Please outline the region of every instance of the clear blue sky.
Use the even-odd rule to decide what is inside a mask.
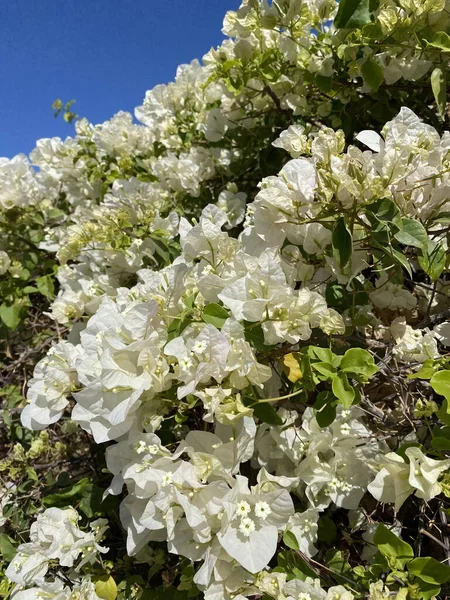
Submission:
[[[73,127],[64,122],[62,117],[55,119],[51,110],[52,103],[58,97],[65,101],[75,99],[74,111],[95,123],[103,122],[120,110],[132,111],[142,103],[146,91],[157,84],[173,81],[177,65],[202,57],[211,47],[220,44],[223,38],[221,31],[223,16],[227,10],[236,10],[241,3],[237,0],[0,0],[0,156],[11,157],[19,152],[30,153],[38,138],[72,135]]]

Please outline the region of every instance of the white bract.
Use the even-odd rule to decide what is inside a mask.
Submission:
[[[395,503],[396,511],[400,508],[409,495],[414,493],[418,497],[428,501],[441,493],[441,487],[438,480],[443,472],[449,471],[450,465],[450,460],[435,460],[428,457],[417,447],[412,447],[407,449],[405,453],[409,460],[409,466],[402,457],[395,453],[389,453],[374,462],[374,466],[379,470],[374,480],[369,484],[367,489],[375,498],[381,502]]]
[[[17,584],[16,590],[35,585],[39,587],[26,590],[30,598],[43,588],[43,592],[59,592],[67,591],[53,575],[48,572],[51,562],[56,561],[59,567],[72,568],[75,581],[78,577],[77,572],[87,563],[95,563],[99,558],[99,553],[104,553],[109,550],[99,543],[103,538],[108,525],[106,519],[99,519],[90,523],[90,531],[83,531],[78,527],[79,515],[73,508],[62,510],[53,506],[37,517],[30,530],[30,542],[19,545],[17,553],[10,563],[6,571],[6,576],[13,582]],[[96,596],[92,587],[87,582],[81,586],[85,588],[86,600],[95,600]],[[14,598],[25,598],[25,592],[19,592]],[[55,593],[55,598],[66,598],[64,594],[59,596]]]

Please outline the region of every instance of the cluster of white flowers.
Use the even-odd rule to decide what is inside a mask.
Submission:
[[[338,315],[328,309],[321,295],[307,289],[295,290],[295,280],[288,282],[280,255],[276,250],[268,250],[258,258],[246,254],[238,241],[220,230],[227,216],[219,209],[211,205],[204,210],[199,225],[192,227],[182,218],[180,225],[180,237],[183,253],[173,264],[157,272],[148,270],[137,271],[141,281],[131,289],[118,288],[116,299],[104,298],[95,314],[80,333],[80,343],[75,345],[65,342],[58,344],[38,366],[28,394],[29,402],[21,418],[27,426],[44,427],[57,420],[67,404],[67,396],[79,386],[83,388],[73,395],[77,403],[72,416],[100,442],[120,437],[142,418],[142,410],[163,410],[164,403],[158,398],[178,381],[177,396],[181,399],[191,394],[203,393],[214,384],[220,384],[217,395],[225,396],[222,401],[211,398],[210,413],[223,412],[223,405],[237,403],[232,392],[253,385],[261,388],[272,376],[272,370],[257,361],[253,350],[246,338],[244,322],[262,323],[265,343],[295,342],[310,338],[312,328],[324,326],[328,334],[330,313],[339,325]],[[178,337],[170,333],[186,309],[186,303],[195,298],[192,320]],[[221,299],[224,305],[220,310],[225,317],[218,328],[200,317],[209,306],[215,308]]]
[[[161,195],[161,184],[116,180],[102,207],[94,210],[96,228],[105,227],[117,211],[124,210],[132,225],[141,223],[151,213],[151,223],[147,232],[163,231],[167,240],[179,233],[186,261],[210,261],[199,275],[195,284],[209,302],[221,300],[237,320],[259,320],[264,310],[269,319],[263,325],[266,344],[309,338],[310,326],[328,325],[327,333],[344,333],[344,324],[338,314],[327,308],[318,294],[303,290],[297,295],[288,290],[283,298],[279,287],[286,278],[292,287],[298,280],[313,290],[322,290],[328,282],[336,280],[341,284],[350,285],[353,279],[365,284],[362,273],[370,264],[370,250],[361,242],[353,245],[353,252],[346,266],[341,269],[330,252],[331,231],[326,219],[320,218],[324,203],[333,194],[344,209],[356,203],[369,204],[382,196],[391,198],[407,216],[435,217],[448,209],[444,196],[448,185],[446,169],[448,143],[446,133],[442,139],[407,109],[403,109],[398,117],[384,128],[384,140],[372,132],[362,134],[357,138],[370,145],[374,152],[362,151],[352,146],[343,154],[343,137],[330,130],[320,131],[310,142],[311,158],[297,158],[287,163],[279,175],[263,180],[259,194],[248,208],[246,226],[241,237],[241,254],[235,246],[236,240],[219,231],[220,227],[236,225],[243,216],[243,202],[235,188],[222,192],[217,203],[226,213],[210,208],[204,214],[199,226],[193,228],[183,219],[178,230],[178,217],[173,213],[163,220],[158,213],[167,201]],[[63,290],[53,305],[52,314],[61,323],[70,322],[86,313],[93,314],[104,296],[115,297],[124,277],[139,270],[145,257],[151,259],[155,252],[155,241],[148,237],[134,239],[124,252],[95,241],[94,248],[79,254],[80,263],[62,268],[58,274]],[[390,282],[386,273],[382,273],[373,285],[366,281],[371,304],[360,307],[358,316],[373,327],[382,325],[384,311],[416,310],[417,296],[397,282]],[[395,326],[391,332],[397,344],[396,353],[400,358],[416,362],[437,356],[435,334],[414,331],[408,326],[415,350]],[[279,273],[274,272],[264,284],[272,288],[261,294],[260,279],[252,277],[247,264],[240,278],[238,266],[230,271],[226,260],[242,260],[243,253],[258,257],[254,267],[256,273],[269,269],[274,247],[282,250]],[[201,249],[195,238],[204,228],[205,218],[212,220],[217,230],[207,233],[220,246],[211,265],[209,248]],[[70,252],[71,241],[87,235],[86,226],[81,224],[68,229],[69,238],[60,250],[61,257]],[[355,227],[355,241],[364,236],[364,224]],[[290,150],[289,136],[281,136],[280,143]],[[87,207],[78,212],[81,223],[85,222]],[[220,285],[216,273],[206,271],[220,265]],[[261,302],[261,296],[270,301],[270,294],[276,294],[276,301]],[[440,244],[445,251],[445,239]],[[305,304],[308,314],[304,319]]]
[[[99,553],[104,553],[109,550],[99,544],[107,529],[107,521],[103,518],[90,523],[91,531],[85,532],[78,528],[79,514],[73,509],[50,508],[37,517],[30,530],[30,541],[19,546],[16,555],[7,568],[6,575],[16,585],[13,599],[25,600],[32,598],[46,597],[60,600],[78,597],[72,595],[78,586],[80,600],[96,600],[95,587],[88,579],[81,581],[79,572],[85,564],[92,564],[99,560]],[[68,568],[66,581],[71,580],[75,585],[75,589],[63,584],[62,580],[49,573],[50,567],[54,565],[56,560],[58,566]]]
[[[367,488],[378,501],[394,503],[397,511],[409,496],[414,493],[418,497],[429,501],[442,492],[438,479],[442,473],[450,469],[450,459],[444,460],[435,460],[428,457],[417,447],[412,447],[405,450],[409,464],[400,456],[395,453],[387,453],[376,466],[378,470],[376,478]]]
[[[152,540],[167,541],[169,551],[203,563],[193,579],[209,599],[253,592],[276,552],[280,534],[290,531],[306,556],[316,553],[318,515],[331,504],[355,511],[367,490],[378,500],[400,506],[410,493],[428,500],[441,492],[438,477],[450,467],[450,461],[434,461],[417,448],[407,449],[408,464],[384,444],[362,423],[362,410],[339,408],[331,426],[321,428],[311,407],[302,412],[280,408],[276,414],[283,426],[261,424],[253,407],[280,393],[281,380],[274,359],[260,361],[256,347],[250,343],[252,329],[259,327],[265,349],[285,343],[294,347],[321,330],[326,337],[343,334],[355,314],[327,307],[326,284],[333,281],[350,289],[354,279],[369,292],[359,314],[366,314],[365,327],[383,324],[383,311],[399,314],[416,309],[417,299],[398,279],[391,284],[384,273],[375,286],[362,273],[370,267],[370,248],[364,244],[365,217],[362,212],[348,266],[341,268],[332,250],[332,229],[320,213],[333,192],[337,206],[363,208],[382,194],[409,216],[418,216],[411,194],[417,187],[420,160],[429,165],[431,152],[441,169],[447,154],[447,136],[441,139],[406,108],[384,129],[383,139],[367,133],[358,137],[375,148],[364,152],[351,145],[344,154],[342,136],[326,129],[315,134],[309,149],[311,157],[293,158],[278,175],[264,180],[254,202],[248,206],[243,232],[237,239],[223,229],[234,224],[216,204],[205,207],[197,224],[169,216],[171,235],[179,234],[181,253],[171,264],[158,270],[137,269],[138,282],[133,287],[117,287],[112,294],[99,294],[92,306],[93,317],[72,331],[71,342],[59,342],[37,366],[21,421],[28,427],[41,430],[60,418],[73,396],[72,418],[98,442],[118,441],[107,449],[107,466],[114,476],[109,493],[118,494],[125,483],[128,494],[121,506],[121,519],[128,535],[127,552],[134,556]],[[190,431],[174,453],[166,449],[156,434],[179,403],[203,404],[203,418],[215,431]],[[397,357],[414,363],[439,356],[436,333],[416,331],[400,316],[389,327]],[[441,179],[433,179],[419,199],[430,215],[447,207],[434,199],[442,196]],[[110,204],[128,192],[134,200],[140,187],[153,184],[114,183]],[[256,486],[240,473],[241,465],[249,461],[257,472]],[[292,494],[306,502],[305,512],[295,512]],[[288,134],[280,137],[280,144],[289,147]],[[255,402],[244,401],[250,388]],[[129,204],[137,212],[140,202]]]
[[[432,67],[432,61],[422,59],[423,48],[403,39],[383,53],[365,53],[363,58],[357,58],[357,44],[346,46],[326,23],[336,14],[337,2],[309,2],[300,8],[299,0],[283,1],[271,6],[266,2],[245,0],[238,11],[226,13],[223,32],[232,37],[204,57],[204,66],[197,61],[179,67],[175,81],[168,85],[160,85],[147,93],[143,105],[136,109],[137,126],[129,113],[120,112],[109,121],[94,127],[83,118],[76,123],[77,137],[64,140],[57,138],[39,140],[29,159],[41,170],[36,174],[23,154],[10,161],[3,159],[0,168],[1,206],[6,208],[44,201],[50,206],[61,193],[71,206],[94,208],[98,203],[105,204],[103,185],[124,177],[131,168],[145,180],[155,180],[155,193],[163,196],[166,191],[198,196],[203,185],[219,171],[226,172],[231,162],[239,163],[241,151],[228,139],[219,147],[197,143],[203,141],[213,143],[222,142],[225,135],[238,129],[256,127],[259,122],[258,114],[274,105],[271,96],[265,92],[265,76],[271,81],[271,93],[277,97],[281,108],[306,116],[316,111],[324,117],[330,110],[330,101],[308,98],[308,88],[302,82],[304,72],[326,78],[337,75],[334,47],[340,42],[340,59],[346,63],[346,80],[364,72],[364,66],[369,60],[380,66],[387,84],[393,84],[401,76],[412,81],[422,77]],[[443,2],[430,3],[417,12],[407,3],[396,11],[389,2],[380,4],[375,17],[385,36],[414,20],[428,19],[431,27],[448,19]],[[220,73],[229,64],[228,76],[240,79],[239,70],[262,61],[265,66],[255,72],[243,88],[230,90],[229,82]],[[299,128],[293,127],[282,137],[295,156],[303,148],[306,139]],[[52,229],[48,234],[47,246],[67,246],[67,233]],[[76,212],[70,217],[81,227],[86,218],[86,211]],[[334,98],[348,105],[348,86]],[[330,37],[325,44],[316,36],[317,29]],[[339,125],[339,119],[335,116],[333,126]],[[277,70],[284,75],[275,79]],[[90,262],[81,256],[81,263]]]
[[[236,320],[262,321],[266,344],[296,341],[309,338],[312,327],[320,326],[327,333],[344,333],[346,320],[353,313],[353,321],[376,328],[382,326],[388,335],[393,316],[418,309],[418,295],[384,271],[372,281],[372,272],[367,278],[362,274],[372,264],[371,246],[363,243],[369,222],[362,212],[353,231],[354,241],[351,255],[346,265],[342,268],[331,251],[333,221],[323,215],[324,206],[333,196],[341,209],[370,206],[379,197],[391,198],[401,212],[411,218],[431,219],[450,209],[445,195],[450,181],[446,164],[450,145],[447,133],[441,139],[431,127],[422,123],[409,109],[402,109],[399,115],[384,128],[382,138],[373,132],[363,132],[357,139],[370,145],[373,151],[363,151],[352,145],[344,152],[344,140],[340,134],[327,129],[320,131],[310,139],[308,152],[312,156],[290,160],[278,175],[264,179],[255,201],[248,206],[245,226],[239,242],[220,228],[234,226],[243,218],[243,198],[234,186],[222,192],[217,200],[220,208],[209,207],[204,210],[199,224],[195,228],[172,212],[165,220],[157,215],[164,202],[158,195],[154,184],[131,181],[115,181],[111,193],[106,195],[104,207],[97,210],[99,224],[111,217],[111,210],[127,207],[127,217],[133,225],[143,222],[145,211],[152,212],[152,223],[148,231],[163,231],[167,240],[179,234],[183,253],[174,264],[186,263],[192,268],[185,276],[187,289],[196,287],[208,302],[222,301]],[[125,252],[100,247],[80,254],[82,262],[60,269],[59,277],[63,291],[53,304],[52,313],[59,322],[66,323],[97,310],[103,297],[116,297],[123,274],[138,273],[144,257],[154,256],[156,243],[151,237],[134,239]],[[437,344],[439,333],[415,331],[407,324],[402,330],[400,316],[390,328],[398,356],[403,360],[418,362],[438,355]],[[335,281],[350,288],[354,280],[367,289],[368,297],[355,318],[353,309],[343,313],[344,320],[332,309],[327,308],[322,296],[327,285]],[[429,242],[446,252],[446,240],[431,228]],[[77,225],[69,229],[69,243],[59,251],[67,254],[71,236],[79,237],[84,226]],[[276,143],[291,150],[289,129]],[[434,297],[431,292],[420,290],[432,302]],[[177,348],[174,355],[180,360],[183,349]],[[299,292],[292,289],[298,282],[304,285]]]
[[[6,210],[17,206],[21,207],[40,203],[45,199],[49,200],[56,197],[56,190],[50,191],[45,184],[45,175],[34,172],[27,157],[21,153],[9,161],[7,158],[0,158],[0,208]],[[49,199],[48,193],[52,194]]]
[[[335,420],[330,427],[325,428],[319,427],[312,408],[306,408],[303,414],[301,426],[295,426],[299,416],[296,412],[279,409],[278,414],[283,420],[283,426],[277,427],[264,425],[259,428],[256,444],[258,465],[279,476],[290,479],[289,488],[303,492],[314,509],[323,510],[332,502],[336,505],[348,509],[356,509],[372,477],[367,463],[368,459],[384,449],[367,428],[361,422],[362,412],[355,407],[340,410]]]
[[[382,36],[398,36],[388,49],[370,48],[359,51],[364,42],[356,37],[348,45],[330,23],[337,11],[337,2],[286,0],[274,3],[245,0],[237,12],[226,13],[223,32],[230,37],[218,49],[208,52],[202,61],[180,66],[174,82],[148,91],[143,104],[135,110],[137,125],[129,113],[120,112],[102,125],[93,126],[84,118],[76,123],[77,136],[63,141],[57,138],[39,140],[29,159],[40,171],[36,173],[23,155],[0,163],[0,205],[4,208],[34,204],[49,212],[61,197],[72,208],[69,216],[47,230],[40,247],[57,252],[60,262],[77,261],[59,270],[60,294],[52,310],[53,318],[65,325],[85,314],[94,314],[100,295],[113,296],[116,289],[127,284],[139,268],[155,265],[153,231],[168,239],[175,237],[175,215],[161,219],[181,196],[185,205],[195,197],[214,199],[227,214],[229,226],[237,226],[243,217],[245,193],[237,188],[244,151],[235,138],[243,129],[257,131],[265,112],[276,105],[303,117],[317,114],[325,119],[332,112],[330,99],[316,98],[313,85],[304,84],[304,74],[328,80],[342,76],[347,83],[364,74],[364,66],[370,62],[380,68],[386,84],[393,84],[401,77],[414,82],[430,71],[435,57],[423,58],[424,50],[407,31],[426,22],[431,31],[449,22],[444,2],[403,3],[395,8],[387,1],[380,2],[372,17]],[[277,178],[267,177],[248,217],[254,227],[243,249],[257,255],[264,247],[281,247],[284,239],[303,246],[307,254],[322,254],[330,240],[330,232],[316,214],[333,193],[345,208],[386,194],[394,198],[405,214],[427,218],[445,211],[447,176],[435,176],[445,170],[448,136],[440,140],[436,132],[405,110],[387,129],[384,141],[374,133],[363,132],[358,138],[377,153],[371,156],[353,146],[343,155],[344,136],[325,129],[309,141],[302,126],[292,125],[273,145],[287,149],[299,163],[289,163]],[[329,256],[324,269],[303,265],[302,256],[296,260],[300,281],[313,279],[318,286],[330,272],[345,283],[365,269],[365,254],[355,251],[343,274]],[[371,300],[378,307],[407,308],[411,301],[390,282],[382,288],[376,281]],[[360,87],[344,86],[333,94],[333,102],[344,108],[369,84]],[[123,228],[138,224],[144,233],[134,236],[123,235]],[[335,109],[328,120],[334,128],[342,124]],[[312,164],[298,156],[311,150]],[[346,68],[339,67],[335,52]],[[219,176],[221,183],[208,184]]]
[[[264,427],[259,429],[261,437],[255,441],[257,426],[254,419],[244,415],[235,425],[216,425],[216,432],[190,431],[175,452],[171,453],[162,445],[159,437],[151,433],[131,433],[127,439],[107,449],[107,464],[114,477],[109,493],[119,494],[125,482],[128,494],[121,507],[121,519],[128,532],[127,550],[133,556],[152,540],[167,540],[169,551],[203,563],[193,580],[205,593],[205,598],[223,598],[244,597],[267,590],[270,581],[276,598],[284,598],[288,588],[310,593],[310,585],[295,581],[285,588],[277,574],[270,575],[264,570],[276,551],[279,533],[289,531],[294,534],[302,551],[309,557],[316,553],[318,509],[310,508],[302,512],[294,512],[294,504],[289,492],[293,490],[302,498],[304,487],[309,501],[315,477],[320,486],[330,490],[330,496],[325,502],[313,498],[311,504],[323,509],[333,499],[338,506],[357,506],[370,475],[366,467],[357,457],[365,454],[362,447],[353,459],[348,450],[369,433],[354,417],[359,415],[358,411],[347,411],[332,429],[321,431],[328,446],[333,435],[341,440],[341,453],[345,448],[349,463],[359,464],[359,472],[347,470],[338,460],[343,456],[336,449],[334,467],[327,468],[325,454],[320,469],[317,455],[300,453],[298,470],[291,476],[276,476],[264,468],[259,470],[256,485],[250,487],[247,477],[238,474],[242,463],[271,450]],[[307,446],[306,430],[297,431],[294,414],[283,428],[276,428],[275,436],[290,454],[292,444]],[[314,432],[321,433],[313,418],[304,424],[313,444]],[[312,598],[329,598],[323,590],[316,587]],[[293,458],[291,454],[284,457],[286,472]],[[279,466],[284,458],[276,460]]]
[[[119,515],[127,534],[127,553],[143,560],[149,542],[166,542],[169,551],[197,564],[193,580],[208,600],[237,600],[264,595],[277,600],[352,600],[355,595],[339,585],[323,590],[320,580],[293,578],[270,569],[284,535],[309,559],[318,552],[320,518],[337,509],[359,515],[365,493],[398,511],[410,495],[428,502],[442,492],[450,459],[431,458],[417,433],[383,437],[366,415],[360,385],[367,382],[331,352],[354,336],[358,346],[390,348],[380,359],[398,361],[405,370],[441,358],[450,344],[450,321],[434,324],[433,316],[449,309],[447,237],[442,228],[450,212],[450,133],[441,134],[404,106],[379,132],[365,129],[347,146],[345,132],[306,123],[311,115],[334,128],[343,125],[343,114],[381,85],[421,79],[437,60],[435,50],[420,46],[411,32],[419,21],[432,31],[449,23],[449,2],[380,1],[369,25],[392,39],[391,49],[367,46],[358,27],[350,40],[330,22],[340,8],[335,0],[245,0],[239,10],[225,16],[224,33],[232,38],[197,62],[179,67],[175,82],[149,90],[135,117],[122,111],[101,126],[78,120],[75,138],[40,140],[29,158],[0,159],[0,205],[3,210],[36,205],[45,215],[64,205],[38,246],[59,259],[59,292],[50,309],[55,322],[72,327],[67,340],[57,342],[36,366],[21,417],[24,427],[43,430],[67,414],[100,444],[108,441],[106,464],[113,477],[108,494],[125,494]],[[39,598],[96,600],[95,585],[78,570],[99,557],[105,522],[95,521],[89,534],[78,529],[76,511],[53,508],[40,515],[5,575],[18,586],[13,600]],[[279,168],[256,169],[249,157],[263,148],[280,156]],[[68,568],[72,589],[50,575],[50,560]],[[319,344],[322,358],[314,364],[299,362],[307,344]],[[12,273],[12,260],[0,250],[0,274]],[[286,375],[286,356],[294,357],[296,373]],[[174,421],[170,449],[160,441]],[[393,451],[403,440],[414,444],[402,454]],[[274,110],[282,127],[268,124]],[[327,92],[340,80],[353,83]],[[362,539],[373,540],[370,523]],[[366,72],[378,72],[378,84]],[[264,123],[264,136],[253,133]]]
[[[10,597],[14,600],[42,600],[42,598],[50,600],[101,600],[95,590],[95,584],[91,581],[89,577],[85,577],[78,582],[72,582],[71,585],[66,585],[61,581],[56,581],[52,583],[44,583],[41,585],[16,592]]]
[[[416,82],[428,74],[439,60],[438,55],[432,48],[427,52],[411,33],[427,27],[431,33],[444,30],[448,25],[448,1],[416,2],[401,1],[395,4],[387,0],[375,3],[371,9],[368,31],[363,29],[364,22],[351,24],[348,20],[352,9],[343,8],[339,26],[351,30],[350,41],[332,22],[339,13],[339,5],[333,0],[304,1],[300,0],[282,0],[272,3],[265,1],[243,0],[239,10],[227,12],[224,22],[223,33],[233,38],[207,54],[204,60],[208,66],[212,65],[221,70],[229,88],[239,94],[239,107],[252,106],[256,98],[259,108],[271,102],[269,95],[261,96],[255,94],[270,85],[271,95],[277,97],[280,108],[292,110],[295,115],[329,118],[333,128],[341,125],[342,113],[338,108],[347,106],[358,97],[358,93],[376,91],[381,84],[392,85],[400,81]],[[383,44],[369,43],[373,35],[389,42]],[[250,81],[243,85],[238,78],[249,72]],[[360,76],[363,84],[348,85],[350,80],[354,84]],[[334,80],[345,84],[333,87]],[[376,73],[375,81],[367,73]],[[250,68],[256,64],[259,68]]]

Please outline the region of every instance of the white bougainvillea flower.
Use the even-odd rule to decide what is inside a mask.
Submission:
[[[45,578],[51,562],[57,560],[59,565],[66,567],[73,567],[77,562],[78,569],[86,563],[93,563],[98,559],[99,553],[105,553],[109,549],[100,545],[99,541],[104,537],[107,522],[104,518],[91,522],[91,531],[86,532],[79,529],[78,522],[80,518],[77,512],[71,508],[64,510],[54,507],[48,509],[33,522],[30,529],[30,542],[19,545],[16,555],[10,563],[6,571],[6,576],[12,581],[20,585],[36,584],[40,586],[46,584]]]
[[[398,317],[392,323],[390,327],[390,331],[395,341],[394,352],[400,359],[406,362],[417,362],[422,363],[428,359],[433,359],[439,356],[436,339],[434,333],[427,330],[426,329],[424,335],[421,330],[415,330],[409,325],[407,325],[404,317]]]
[[[320,587],[320,582],[318,579],[314,580],[308,576],[304,582],[298,579],[294,579],[286,583],[283,588],[283,593],[286,597],[286,600],[325,600],[327,596],[326,592]]]
[[[64,341],[53,346],[46,356],[36,365],[33,378],[29,383],[27,398],[27,404],[21,414],[21,420],[25,427],[37,430],[43,429],[49,425],[58,421],[69,402],[68,398],[72,391],[79,385],[77,367],[80,363],[83,355],[81,348]]]
[[[296,125],[290,125],[287,130],[283,131],[277,139],[272,142],[273,147],[282,148],[288,152],[293,158],[298,158],[307,151],[307,137],[304,133],[305,131],[304,127]]]
[[[220,193],[218,198],[217,205],[227,216],[228,220],[227,228],[235,227],[243,222],[245,215],[246,201],[247,195],[243,192],[239,192],[235,183],[228,184],[227,188]]]
[[[319,512],[314,509],[308,509],[302,513],[298,512],[291,516],[287,525],[287,529],[295,536],[300,550],[309,557],[314,556],[318,551],[314,544],[317,542],[318,532],[318,526]]]
[[[418,447],[411,447],[404,452],[410,461],[409,468],[409,484],[416,489],[415,495],[420,498],[429,501],[437,495],[441,493],[441,488],[438,479],[442,473],[449,470],[450,466],[450,459],[442,460],[435,460],[428,457]]]
[[[219,383],[223,380],[227,372],[226,363],[230,347],[227,337],[212,325],[207,323],[196,337],[194,329],[188,328],[183,332],[183,336],[171,340],[166,346],[164,351],[167,356],[174,356],[178,362],[178,378],[185,384],[178,388],[178,397],[182,398],[195,391],[198,383],[207,383],[212,379]]]
[[[435,336],[439,341],[442,344],[446,347],[450,347],[450,322],[447,322],[436,325],[433,330]]]
[[[385,503],[394,503],[396,512],[400,509],[406,499],[414,492],[414,488],[409,482],[409,469],[402,457],[395,453],[390,452],[376,460],[376,466],[379,470],[375,478],[367,487],[368,491],[379,501]]]
[[[256,573],[266,567],[276,550],[279,529],[283,530],[294,511],[291,497],[286,490],[280,490],[263,494],[249,490],[246,478],[237,475],[235,487],[222,499],[225,512],[221,529],[217,536],[221,545],[228,554],[236,560],[246,569],[252,573]],[[270,508],[270,514],[259,515],[257,514],[266,503]],[[241,517],[239,508],[245,508],[245,517]]]
[[[413,493],[418,497],[428,501],[441,493],[441,487],[438,481],[441,474],[450,468],[450,459],[444,460],[436,460],[428,457],[417,447],[411,447],[404,451],[409,460],[409,466],[402,457],[394,453],[389,453],[377,459],[375,465],[381,468],[373,482],[368,485],[368,490],[377,500],[396,504],[394,509],[399,510],[407,497]]]

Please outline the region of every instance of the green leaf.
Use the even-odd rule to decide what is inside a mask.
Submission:
[[[427,42],[427,45],[439,49],[443,52],[450,52],[450,36],[443,31],[439,32],[436,32],[433,37],[432,40]]]
[[[316,420],[320,427],[323,428],[327,427],[333,423],[336,417],[336,408],[338,401],[332,392],[328,391],[320,391],[313,406]]]
[[[431,443],[431,447],[436,450],[441,451],[449,451],[450,449],[450,439],[444,437],[436,436],[432,438]]]
[[[335,524],[331,518],[326,516],[319,517],[318,526],[318,540],[324,542],[328,544],[332,544],[335,540],[337,536],[337,528]]]
[[[417,220],[406,218],[402,218],[402,229],[394,234],[395,239],[404,245],[413,246],[425,250],[428,248],[428,235],[423,225]]]
[[[378,570],[382,573],[382,568],[377,565],[367,566],[358,565],[358,566],[353,567],[353,572],[356,576],[359,582],[367,588],[371,583],[375,583],[379,578]]]
[[[306,562],[298,552],[291,550],[287,551],[278,552],[277,557],[278,569],[282,568],[284,572],[290,572],[294,573],[296,577],[303,580],[307,577],[317,578],[317,572],[312,569],[310,565]]]
[[[94,578],[95,584],[95,591],[98,597],[104,600],[116,600],[118,591],[117,586],[112,576],[106,574],[99,577]]]
[[[220,329],[229,317],[229,315],[226,309],[218,304],[214,303],[209,303],[204,309],[202,317],[205,322],[211,324],[217,328]]]
[[[354,278],[351,283],[352,290],[351,293],[352,298],[352,302],[355,306],[362,305],[367,305],[369,302],[369,296],[364,287],[364,286],[358,279]]]
[[[442,598],[444,597],[438,594],[441,590],[441,586],[434,584],[430,584],[421,580],[419,585],[420,595],[420,600],[436,600],[437,597]],[[398,594],[396,600],[404,600],[398,597]],[[404,589],[408,594],[408,590],[405,588],[401,588]]]
[[[22,262],[22,263],[25,267],[29,269],[33,269],[39,262],[39,258],[36,252],[26,252],[23,257]]]
[[[341,269],[345,267],[350,260],[352,253],[352,236],[347,226],[343,217],[339,217],[337,220],[333,230],[332,237],[333,253]]]
[[[195,300],[196,296],[196,294],[192,294],[188,296],[184,298],[183,297],[183,302],[186,308],[190,309],[191,311],[194,307]]]
[[[278,426],[283,424],[283,420],[281,418],[276,412],[274,408],[267,402],[262,402],[253,406],[254,415],[263,422],[272,425]]]
[[[382,524],[380,524],[377,529],[374,536],[374,542],[381,554],[387,559],[390,566],[393,568],[394,564],[396,568],[403,569],[406,564],[414,558],[414,553],[412,548],[410,545],[399,538],[386,527]]]
[[[370,87],[372,92],[377,92],[384,79],[383,70],[377,62],[370,57],[361,67],[361,73],[365,84]]]
[[[245,83],[243,79],[239,74],[235,74],[234,78],[231,74],[230,76],[226,78],[224,82],[228,90],[236,95],[240,93],[244,87]]]
[[[401,226],[401,221],[398,208],[390,199],[383,198],[372,203],[366,207],[367,212],[372,224],[377,221],[384,222],[389,222]]]
[[[447,426],[443,427],[435,426],[432,431],[432,435],[446,439],[450,441],[450,427]]]
[[[269,50],[262,55],[259,67],[261,73],[266,80],[271,81],[276,77],[278,72],[277,67],[274,63],[276,59],[276,56],[273,50]]]
[[[431,557],[419,557],[408,563],[407,568],[411,574],[430,584],[443,584],[450,580],[450,566],[444,564]]]
[[[334,367],[331,363],[325,362],[312,362],[311,367],[316,370],[322,375],[328,379],[332,379],[336,373],[337,371],[336,367]]]
[[[319,90],[325,93],[329,93],[332,89],[333,81],[332,77],[326,77],[322,75],[317,75],[314,77],[314,81]]]
[[[433,389],[436,393],[445,397],[449,402],[450,398],[450,370],[444,370],[436,373],[431,377],[430,382]]]
[[[349,408],[352,404],[355,398],[355,392],[354,388],[350,384],[346,374],[342,372],[338,372],[333,378],[332,383],[332,390],[334,394],[341,402],[345,408]]]
[[[370,0],[340,0],[339,4],[339,8],[334,21],[335,28],[360,28],[369,23],[370,23],[372,13]]]
[[[13,544],[14,540],[7,535],[3,533],[0,536],[0,552],[5,560],[5,561],[9,562],[13,559],[17,552],[17,550]]]
[[[311,364],[311,360],[309,354],[303,354],[301,361],[300,366],[302,373],[302,387],[307,391],[311,391],[315,389],[317,384],[317,379],[312,371]]]
[[[29,479],[30,479],[37,482],[38,481],[38,477],[36,471],[31,467],[27,467],[26,469],[26,473]]]
[[[54,298],[54,284],[51,276],[47,275],[36,278],[36,286],[38,290],[41,294],[47,298],[52,299]]]
[[[104,489],[94,484],[90,483],[81,490],[81,499],[79,503],[79,509],[89,518],[91,518],[105,514],[114,509],[116,501],[113,496],[109,496],[103,500]]]
[[[317,357],[320,361],[329,363],[337,367],[340,362],[340,358],[332,352],[329,348],[325,348],[317,346],[308,346],[308,353],[311,358]],[[339,359],[336,365],[335,363],[335,359]]]
[[[15,330],[21,320],[21,307],[15,304],[11,305],[2,304],[0,307],[0,318],[5,325],[11,330]]]
[[[385,249],[388,254],[392,257],[394,261],[403,267],[408,273],[412,279],[412,271],[411,266],[408,260],[403,253],[391,247]]]
[[[299,550],[299,544],[298,544],[296,536],[290,531],[286,531],[283,535],[283,542],[287,547],[292,549],[295,550]]]
[[[254,348],[259,349],[267,349],[267,345],[265,345],[264,338],[264,333],[260,324],[256,325],[250,322],[245,324],[245,335],[246,341],[248,341]]]
[[[54,493],[43,497],[42,501],[45,506],[55,506],[68,505],[70,500],[80,495],[86,486],[90,485],[89,478],[83,478],[75,484],[71,486],[67,489],[61,492]]]
[[[328,306],[335,309],[339,311],[344,311],[352,306],[352,299],[350,293],[346,289],[344,285],[336,283],[328,283],[326,289],[325,294],[325,298]]]
[[[339,368],[344,372],[351,373],[362,376],[366,381],[379,370],[375,364],[372,355],[366,350],[358,348],[352,348],[347,350],[343,357]]]
[[[362,30],[363,37],[368,38],[379,40],[383,37],[383,31],[380,23],[375,23],[371,22],[364,26]]]
[[[445,425],[450,426],[450,408],[447,399],[445,399],[442,404],[441,408],[438,410],[436,414],[438,417]]]
[[[346,575],[351,573],[351,568],[349,564],[345,559],[343,552],[335,548],[331,548],[325,555],[325,559],[324,561],[327,566],[335,575],[336,582],[339,584],[344,584],[349,583],[344,579],[338,576],[340,575],[348,576]]]
[[[407,376],[407,379],[420,379],[429,380],[436,373],[439,368],[432,359],[427,359],[423,364],[421,368],[416,373],[412,373]]]
[[[156,254],[160,257],[164,264],[168,264],[170,261],[170,253],[166,242],[160,238],[156,238],[156,235],[151,238],[154,245],[155,250]]]
[[[445,113],[447,101],[446,90],[446,72],[442,66],[437,66],[432,72],[430,79],[433,93],[439,113],[442,119],[446,118],[445,117]]]
[[[442,244],[429,241],[428,247],[422,251],[422,255],[417,256],[419,264],[424,271],[430,278],[432,281],[436,281],[440,276],[445,268],[446,260],[446,251]]]

